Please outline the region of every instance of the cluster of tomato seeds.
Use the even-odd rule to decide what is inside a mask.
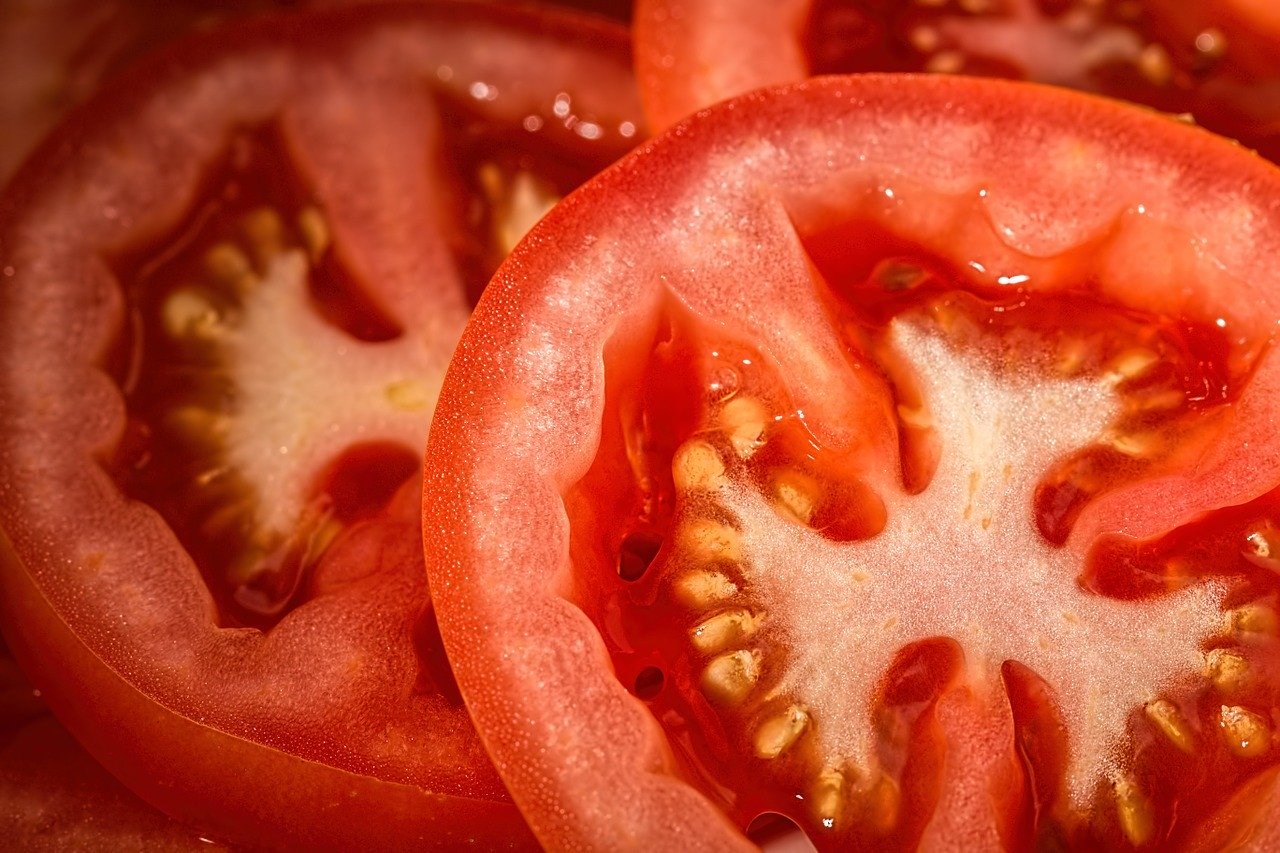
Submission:
[[[1157,19],[1136,0],[913,0],[904,4],[878,0],[814,0],[805,34],[805,48],[813,74],[883,71],[954,73],[1028,80],[1067,86],[1147,105],[1175,115],[1185,115],[1208,128],[1240,141],[1274,160],[1280,155],[1280,140],[1273,129],[1277,114],[1275,81],[1257,77],[1234,58],[1234,50],[1223,30],[1208,24],[1194,32],[1184,32]]]
[[[1178,463],[1174,447],[1197,447],[1201,425],[1237,394],[1248,367],[1215,330],[1073,297],[1004,291],[990,294],[930,260],[897,253],[854,274],[830,275],[840,322],[853,351],[873,353],[898,417],[904,495],[879,494],[840,454],[820,446],[766,359],[708,331],[678,332],[658,350],[701,347],[700,389],[648,389],[637,426],[623,428],[640,486],[620,553],[613,611],[604,617],[620,675],[663,721],[689,772],[713,791],[733,790],[733,778],[771,781],[727,796],[723,806],[745,826],[760,813],[785,814],[822,847],[849,842],[908,847],[918,842],[928,815],[904,812],[903,800],[936,802],[945,740],[933,718],[946,691],[967,682],[990,700],[994,719],[1008,719],[1041,810],[1015,832],[1028,843],[1098,843],[1140,846],[1178,837],[1219,803],[1204,787],[1205,767],[1239,780],[1274,764],[1273,740],[1280,698],[1270,687],[1277,650],[1275,499],[1241,508],[1206,558],[1204,538],[1184,530],[1135,554],[1116,542],[1103,542],[1083,565],[1061,546],[1076,517],[1047,497],[1074,481],[1075,511],[1100,493]],[[1073,440],[1037,450],[1026,435],[1046,411],[1072,426]],[[969,611],[912,598],[913,563],[947,590],[931,594],[967,600]],[[949,566],[930,538],[964,539],[963,566]],[[1084,488],[1081,461],[1101,457],[1106,477]],[[687,628],[674,646],[658,627],[674,619]],[[864,625],[839,625],[850,600]],[[961,572],[1008,572],[1007,580],[959,577]],[[985,588],[987,608],[962,591],[965,585]],[[706,736],[702,746],[678,735],[692,725]],[[1064,728],[1072,742],[1033,733]],[[655,471],[665,449],[670,480]],[[1007,614],[982,613],[997,601]]]
[[[306,596],[306,579],[345,526],[380,509],[399,486],[415,474],[439,375],[415,355],[398,324],[375,305],[343,268],[324,212],[287,168],[273,130],[248,131],[234,142],[222,170],[210,177],[206,203],[161,242],[127,253],[113,264],[133,303],[134,325],[120,346],[114,370],[129,399],[131,426],[111,468],[127,492],[161,510],[200,565],[229,624],[271,625]],[[570,168],[544,155],[511,155],[513,145],[500,145],[459,118],[451,144],[464,155],[451,197],[465,227],[453,241],[473,298],[514,243],[574,183]],[[386,411],[379,428],[367,436],[342,429],[344,409],[357,402]],[[334,386],[335,371],[382,384],[381,391]],[[310,394],[299,390],[298,376],[314,376]],[[280,375],[295,377],[288,389],[273,390]],[[287,319],[295,312],[312,317],[303,325]],[[304,331],[285,340],[282,334],[301,325]]]

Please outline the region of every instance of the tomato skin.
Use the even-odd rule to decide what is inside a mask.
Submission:
[[[426,165],[439,131],[430,96],[446,65],[458,75],[447,94],[466,101],[471,82],[504,83],[502,97],[478,106],[508,123],[551,112],[557,92],[572,91],[578,115],[608,118],[605,144],[625,146],[616,125],[636,114],[622,28],[573,16],[464,3],[412,4],[267,19],[174,46],[131,73],[73,117],[21,171],[0,203],[1,456],[0,523],[6,532],[0,560],[0,620],[14,654],[67,726],[105,766],[150,802],[216,838],[253,846],[382,849],[458,847],[527,848],[535,843],[486,759],[462,708],[421,685],[415,632],[429,599],[422,571],[416,490],[377,519],[352,528],[319,574],[318,600],[296,610],[268,633],[219,625],[212,596],[172,531],[152,509],[124,497],[103,470],[125,424],[123,403],[104,368],[126,316],[122,295],[105,260],[168,233],[199,197],[205,173],[240,127],[274,123],[306,189],[328,209],[337,247],[376,303],[445,356],[467,309],[439,227],[439,192]],[[547,133],[574,142],[573,130],[548,120]]]
[[[977,80],[865,76],[826,79],[748,95],[685,120],[564,201],[505,263],[478,307],[449,369],[427,450],[423,508],[427,563],[444,637],[460,686],[497,768],[542,843],[553,848],[605,846],[618,837],[654,849],[731,849],[746,842],[687,782],[658,723],[615,677],[609,656],[609,617],[591,578],[578,576],[573,528],[583,515],[607,513],[627,496],[608,494],[586,509],[569,506],[565,495],[586,475],[603,440],[607,370],[616,363],[634,379],[657,331],[661,306],[674,302],[734,340],[751,340],[789,379],[788,392],[822,446],[847,446],[861,427],[886,440],[874,417],[835,389],[862,387],[853,375],[807,373],[812,354],[831,345],[812,300],[811,271],[794,237],[844,216],[842,206],[892,188],[909,195],[922,185],[978,194],[993,229],[1007,227],[1008,242],[903,225],[912,240],[954,264],[1044,272],[1048,288],[1071,286],[1048,273],[1054,258],[1111,230],[1126,211],[1152,217],[1178,251],[1132,233],[1132,250],[1110,258],[1098,289],[1125,305],[1191,317],[1224,311],[1224,322],[1254,340],[1267,340],[1280,313],[1280,285],[1270,261],[1280,249],[1280,171],[1222,140],[1144,111],[1066,91]],[[1237,431],[1220,458],[1205,461],[1194,482],[1135,489],[1091,508],[1066,545],[1080,554],[1100,531],[1121,529],[1140,538],[1275,488],[1276,357],[1262,358]],[[1169,279],[1189,283],[1174,293]]]

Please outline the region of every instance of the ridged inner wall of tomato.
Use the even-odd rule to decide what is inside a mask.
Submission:
[[[1273,160],[1280,158],[1280,139],[1275,128],[1278,111],[1276,80],[1256,76],[1236,61],[1233,46],[1221,29],[1208,24],[1196,32],[1176,32],[1132,0],[949,0],[903,3],[888,0],[814,0],[804,35],[804,48],[813,74],[835,74],[868,71],[898,71],[969,74],[1059,84],[1140,103],[1176,115],[1191,115],[1201,125],[1240,141]]]
[[[1182,839],[1239,782],[1276,763],[1270,742],[1280,703],[1276,690],[1280,549],[1277,494],[1218,513],[1152,543],[1107,538],[1059,573],[1061,582],[1103,600],[1132,603],[1135,621],[1157,620],[1162,603],[1198,611],[1202,635],[1186,640],[1188,656],[1145,695],[1118,709],[1104,773],[1083,783],[1071,773],[1082,735],[1050,676],[1014,658],[991,667],[984,684],[966,638],[924,635],[902,645],[876,677],[868,720],[833,719],[792,678],[827,643],[852,656],[838,639],[847,622],[790,625],[760,579],[777,566],[746,570],[759,528],[788,530],[788,542],[875,543],[937,478],[949,449],[937,428],[929,376],[897,339],[913,340],[914,351],[961,352],[984,373],[1111,395],[1113,407],[1094,438],[1067,447],[1034,476],[1036,488],[1024,504],[1026,535],[1059,554],[1079,510],[1093,498],[1132,481],[1183,468],[1203,449],[1247,380],[1249,365],[1219,326],[1154,315],[1084,295],[1034,293],[1011,277],[1007,286],[988,288],[870,221],[808,236],[805,244],[823,281],[817,292],[855,361],[871,367],[899,429],[898,495],[882,493],[864,457],[822,446],[786,394],[786,380],[764,354],[670,300],[656,326],[640,335],[617,335],[606,355],[608,413],[595,466],[566,498],[577,575],[565,593],[595,619],[611,649],[618,677],[661,721],[683,769],[745,826],[764,811],[788,815],[823,847],[860,843],[882,850],[917,844],[943,791],[949,744],[939,720],[939,702],[967,684],[1012,718],[1011,775],[994,795],[1006,812],[1001,834],[1011,843],[1137,845]],[[833,727],[866,725],[872,748],[855,759],[832,761],[827,734]],[[903,590],[901,621],[909,620],[924,596],[948,596],[940,577],[932,588]],[[963,524],[982,530],[1009,524],[972,500]],[[871,618],[851,598],[840,612],[845,621]],[[852,583],[885,576],[883,563]],[[806,544],[781,553],[803,562]]]
[[[416,411],[422,414],[397,438],[352,442],[333,457],[299,463],[318,467],[304,486],[300,510],[290,523],[267,525],[262,520],[278,497],[257,472],[239,470],[228,454],[236,419],[243,416],[242,364],[236,359],[252,358],[254,341],[239,342],[250,334],[248,317],[274,298],[268,294],[283,258],[305,261],[306,299],[294,308],[265,309],[278,313],[258,322],[254,333],[274,334],[272,326],[292,327],[280,310],[303,310],[330,329],[323,338],[313,335],[298,342],[297,367],[302,370],[323,351],[396,346],[406,333],[345,268],[322,207],[292,168],[285,145],[273,127],[247,128],[229,142],[223,162],[207,176],[199,202],[182,224],[155,242],[132,248],[110,261],[131,305],[128,324],[108,366],[126,395],[130,416],[124,439],[109,467],[125,492],[157,508],[195,558],[229,625],[269,626],[307,597],[307,576],[345,527],[378,511],[403,483],[416,476],[434,392],[412,380],[387,376],[385,404],[411,419]],[[433,169],[446,182],[441,218],[471,302],[478,296],[493,270],[526,230],[558,199],[617,155],[565,128],[498,128],[482,120],[466,104],[442,101],[448,132],[440,151],[424,151],[420,167]],[[281,410],[291,406],[283,392],[297,379],[284,365],[279,379]],[[309,427],[326,429],[324,412]],[[282,456],[296,450],[282,444]]]

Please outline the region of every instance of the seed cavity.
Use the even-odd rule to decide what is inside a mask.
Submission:
[[[676,486],[681,492],[698,491],[714,491],[726,483],[724,464],[715,448],[705,440],[695,439],[686,442],[677,450],[672,465],[673,479]]]
[[[1220,709],[1219,724],[1223,739],[1228,748],[1236,755],[1243,758],[1258,758],[1271,750],[1272,734],[1271,728],[1265,717],[1239,706],[1222,705]]]
[[[620,546],[618,562],[618,574],[624,581],[635,582],[645,575],[661,548],[663,540],[658,534],[646,531],[636,531],[625,536]]]
[[[777,758],[794,746],[810,725],[810,716],[806,707],[793,703],[781,713],[765,720],[757,729],[754,740],[755,755],[763,759],[772,760]]]
[[[1190,754],[1194,748],[1194,734],[1179,709],[1170,701],[1161,699],[1147,704],[1144,709],[1146,716],[1167,739],[1182,752]]]
[[[724,705],[736,705],[744,701],[752,691],[760,677],[761,667],[761,653],[755,650],[737,650],[717,656],[711,660],[703,673],[701,681],[703,691],[711,701]]]
[[[705,653],[715,652],[733,646],[737,646],[751,639],[757,632],[764,620],[763,614],[757,615],[748,610],[739,608],[722,612],[704,621],[694,628],[690,633],[693,644],[698,651]]]
[[[1238,653],[1227,649],[1213,649],[1205,654],[1205,675],[1218,690],[1229,695],[1238,692],[1248,685],[1250,678],[1250,668],[1246,659]]]
[[[1150,805],[1137,786],[1131,779],[1122,778],[1113,782],[1116,801],[1117,815],[1121,828],[1129,842],[1135,846],[1142,846],[1150,840],[1154,833],[1154,819]]]
[[[643,668],[637,675],[633,687],[633,694],[639,698],[646,701],[656,698],[663,688],[665,683],[665,675],[662,669],[652,666]]]

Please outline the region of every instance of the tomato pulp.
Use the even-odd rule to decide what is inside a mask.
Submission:
[[[13,652],[64,723],[101,763],[151,803],[212,837],[255,845],[402,848],[405,844],[523,846],[533,843],[471,728],[439,646],[421,561],[418,501],[419,458],[440,375],[472,300],[509,244],[561,194],[631,145],[640,133],[622,28],[580,16],[464,3],[435,3],[280,16],[192,39],[156,57],[88,104],[23,168],[0,203],[0,528],[0,621]]]
[[[745,849],[743,829],[764,815],[784,815],[821,848],[1210,849],[1231,837],[1267,844],[1280,683],[1276,412],[1280,172],[1222,139],[1159,115],[1064,90],[977,79],[862,75],[755,93],[689,119],[604,173],[554,210],[496,274],[451,362],[428,446],[423,511],[427,561],[445,648],[494,763],[544,846],[600,848],[622,838],[657,849]]]

